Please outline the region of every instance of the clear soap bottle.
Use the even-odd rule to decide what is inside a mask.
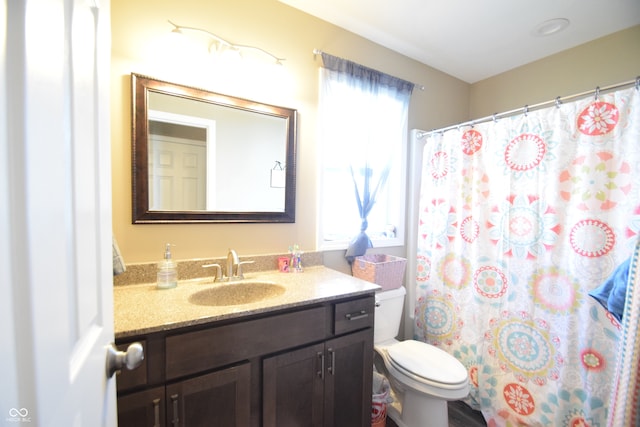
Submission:
[[[158,263],[157,276],[157,289],[166,289],[175,288],[177,285],[177,266],[175,262],[171,259],[171,254],[170,245],[171,244],[167,243],[165,248],[164,259]]]

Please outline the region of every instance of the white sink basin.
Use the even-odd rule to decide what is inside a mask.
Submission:
[[[271,282],[248,281],[218,285],[193,293],[189,298],[189,302],[197,305],[214,306],[224,306],[241,305],[253,303],[269,299],[281,295],[285,292],[285,287]]]

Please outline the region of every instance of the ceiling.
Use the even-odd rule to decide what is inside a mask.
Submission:
[[[283,3],[338,26],[469,83],[476,82],[550,55],[636,25],[640,24],[640,0],[392,0],[279,0]],[[570,25],[562,31],[546,36],[536,34],[535,29],[543,23],[556,18],[568,19]]]

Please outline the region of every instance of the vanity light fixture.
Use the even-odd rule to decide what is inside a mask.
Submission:
[[[168,21],[174,28],[171,33],[183,34],[183,30],[198,32],[205,34],[213,40],[209,48],[211,52],[214,48],[216,51],[220,50],[220,51],[224,50],[236,53],[240,55],[243,50],[250,50],[259,52],[272,58],[277,65],[281,65],[285,58],[280,58],[265,50],[259,47],[247,45],[234,44],[222,38],[221,37],[206,30],[198,28],[178,25],[169,20]]]

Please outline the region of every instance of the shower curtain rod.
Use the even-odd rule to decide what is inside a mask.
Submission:
[[[425,86],[417,83],[412,82],[419,90],[423,91],[425,90]],[[321,55],[322,53],[326,53],[321,50],[317,49],[313,49],[313,53],[315,58],[315,55]]]
[[[553,105],[560,106],[563,101],[573,100],[591,95],[595,95],[596,101],[601,93],[633,86],[638,90],[640,89],[640,75],[633,80],[628,81],[604,87],[596,87],[595,89],[563,97],[558,96],[553,100],[543,102],[529,106],[525,105],[524,107],[500,113],[498,113],[478,119],[467,121],[462,123],[428,131],[419,131],[416,135],[418,139],[437,133],[443,133],[447,131],[460,128],[464,126],[469,126],[473,127],[474,125],[490,121],[496,121],[499,119],[515,115],[521,113],[526,114],[530,111],[547,107]]]

